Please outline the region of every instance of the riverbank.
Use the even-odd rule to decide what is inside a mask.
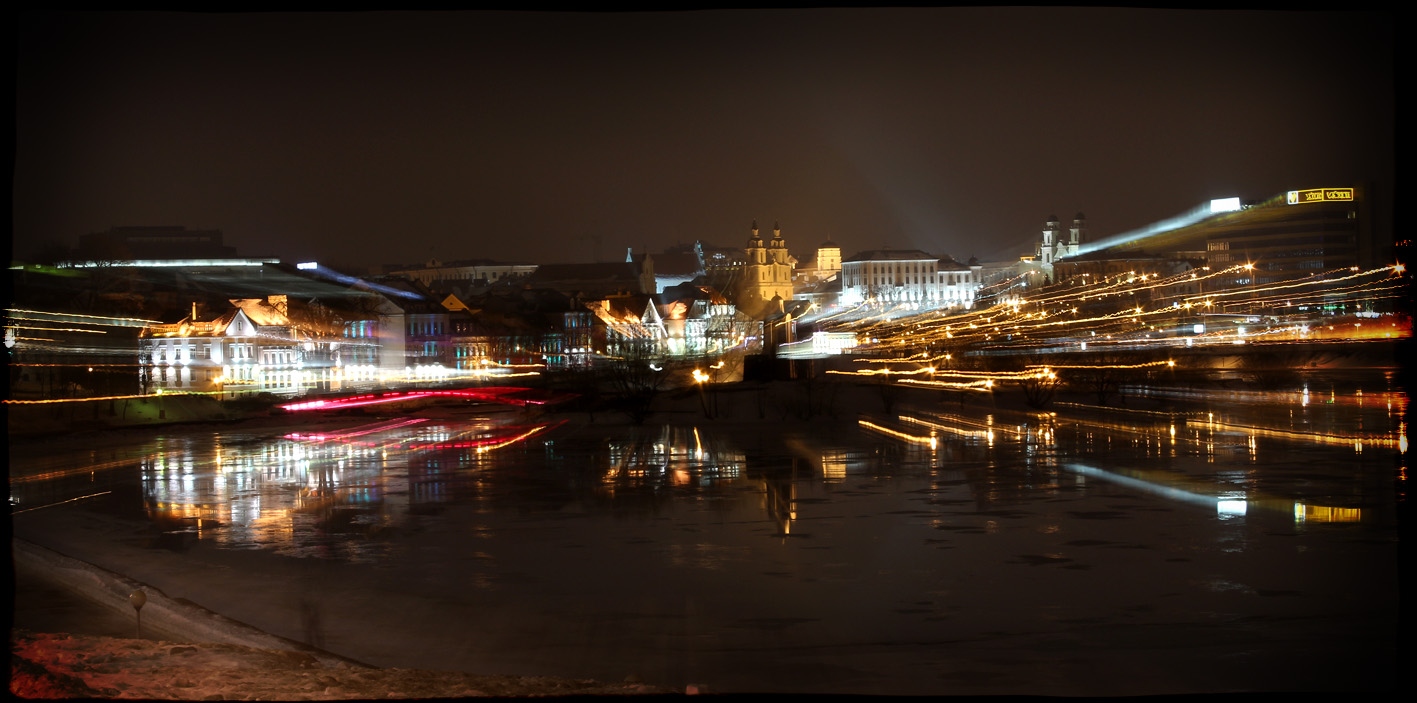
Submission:
[[[224,403],[208,396],[183,394],[166,394],[157,396],[136,396],[105,399],[76,399],[56,401],[7,401],[4,406],[9,437],[39,437],[101,430],[146,427],[163,427],[187,424],[231,422],[245,418],[269,414],[269,406],[234,402]]]
[[[283,651],[207,643],[190,643],[38,633],[11,634],[11,695],[26,699],[253,700],[307,701],[336,700],[566,697],[571,696],[641,696],[662,693],[637,684],[617,684],[532,677],[482,676],[455,672],[320,666],[308,657]]]
[[[11,540],[15,570],[15,613],[25,612],[26,629],[11,629],[10,694],[27,699],[253,700],[357,700],[395,698],[535,697],[648,695],[668,692],[635,681],[616,683],[546,677],[480,675],[458,672],[373,667],[257,630],[183,600],[170,598],[159,589],[21,540]],[[130,597],[139,591],[145,595],[140,612],[132,609]],[[49,615],[36,616],[34,610],[41,597]],[[114,636],[116,627],[133,628],[131,637]]]

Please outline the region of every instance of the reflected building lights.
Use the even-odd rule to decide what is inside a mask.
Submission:
[[[976,488],[981,502],[1007,501],[1064,484],[1103,480],[1209,508],[1221,519],[1242,521],[1279,511],[1308,524],[1362,520],[1363,510],[1264,497],[1255,464],[1281,442],[1349,447],[1367,454],[1390,447],[1406,455],[1405,396],[1387,393],[1381,400],[1334,395],[1335,406],[1307,402],[1314,389],[1305,394],[1288,393],[1280,410],[1240,422],[1228,408],[1202,415],[1087,408],[1063,418],[1051,413],[1014,413],[998,408],[982,416],[916,410],[885,421],[858,420],[849,446],[823,446],[821,437],[787,444],[793,456],[768,470],[751,464],[729,435],[707,426],[649,428],[630,437],[607,440],[587,456],[596,498],[623,499],[651,495],[662,501],[730,486],[746,487],[783,536],[794,534],[803,492],[819,471],[820,484],[834,484],[865,472],[927,469],[935,479],[948,474],[956,457],[980,466],[990,485]],[[256,546],[307,556],[314,553],[311,543],[400,525],[422,505],[495,500],[487,487],[496,485],[497,450],[527,446],[527,454],[555,459],[558,423],[515,424],[509,416],[455,424],[419,418],[395,418],[338,430],[292,432],[275,441],[249,444],[227,438],[209,447],[170,439],[157,443],[141,462],[143,489],[152,518],[169,530],[241,549]],[[1193,455],[1197,462],[1241,467],[1208,483],[1166,471],[1111,471],[1056,459],[1075,450],[1081,455],[1147,457]],[[1323,416],[1336,427],[1397,425],[1392,433],[1310,430],[1310,420]],[[1001,478],[992,464],[997,456],[1014,461],[1019,475]],[[85,473],[134,461],[96,456]],[[372,544],[339,554],[369,559],[381,547]],[[874,456],[859,447],[862,438],[879,452]]]
[[[1296,522],[1341,523],[1351,523],[1362,522],[1362,510],[1357,508],[1341,508],[1311,505],[1300,503],[1294,503],[1294,517]]]

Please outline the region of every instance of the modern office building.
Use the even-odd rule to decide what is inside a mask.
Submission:
[[[1209,264],[1213,269],[1245,264],[1253,265],[1253,282],[1262,284],[1305,277],[1343,269],[1366,269],[1391,263],[1377,257],[1381,247],[1374,241],[1371,218],[1365,216],[1361,190],[1356,188],[1327,188],[1291,191],[1224,217],[1219,217],[1202,224]]]
[[[1193,258],[1191,252],[1202,252],[1211,270],[1248,265],[1247,272],[1233,284],[1270,283],[1355,268],[1366,270],[1392,264],[1393,243],[1379,241],[1369,195],[1365,186],[1296,189],[1260,201],[1240,204],[1235,198],[1232,206],[1221,208],[1213,207],[1193,222],[1140,235],[1115,235],[1116,244],[1105,248],[1120,252],[1146,251],[1181,258]]]

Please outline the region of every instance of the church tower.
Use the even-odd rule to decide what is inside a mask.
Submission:
[[[772,239],[764,246],[755,220],[751,229],[751,235],[745,248],[746,260],[738,307],[749,315],[760,316],[769,312],[769,305],[775,300],[787,301],[793,297],[792,273],[793,263],[778,225],[774,224]]]
[[[785,243],[782,237],[779,225],[775,222],[774,224],[773,237],[769,244],[769,252],[772,264],[776,265],[781,264],[786,264],[788,255]]]
[[[767,263],[766,256],[766,252],[763,241],[759,235],[759,230],[756,221],[753,221],[751,228],[751,234],[745,249],[747,255],[746,259],[750,266],[761,266]]]
[[[834,242],[829,240],[821,245],[817,251],[817,267],[822,278],[827,278],[830,274],[841,272],[841,248]]]
[[[1040,261],[1047,266],[1052,264],[1056,254],[1056,248],[1060,242],[1060,223],[1055,215],[1050,215],[1042,232],[1042,240],[1038,252]]]
[[[1084,214],[1079,212],[1074,219],[1069,230],[1069,239],[1065,246],[1059,248],[1063,250],[1059,255],[1059,258],[1065,257],[1077,256],[1080,245],[1085,242],[1085,221]]]

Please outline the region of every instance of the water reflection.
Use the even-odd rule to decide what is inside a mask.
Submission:
[[[744,453],[732,447],[727,438],[705,437],[698,427],[663,427],[644,432],[634,431],[625,440],[608,442],[606,446],[606,464],[601,479],[603,491],[612,496],[617,490],[698,486],[709,486],[716,482],[736,479],[743,475],[746,464]]]
[[[368,419],[324,417],[281,429],[191,429],[15,450],[10,466],[16,535],[35,541],[77,530],[99,544],[83,556],[103,565],[110,542],[117,560],[149,546],[188,552],[151,558],[189,579],[235,584],[254,625],[299,638],[306,601],[260,585],[274,575],[296,575],[281,587],[319,601],[324,620],[303,625],[307,642],[324,636],[337,652],[383,665],[622,678],[630,661],[645,680],[675,684],[708,680],[725,691],[953,693],[980,670],[998,674],[985,693],[1113,693],[1186,690],[1247,690],[1298,670],[1343,689],[1355,664],[1389,653],[1396,602],[1396,506],[1403,494],[1406,397],[1369,388],[1334,386],[1332,405],[1313,383],[1309,395],[1220,395],[1207,407],[1053,405],[1052,412],[1014,412],[986,400],[894,406],[899,412],[836,418],[629,426],[524,411]],[[1159,672],[1135,687],[1103,691],[1089,680],[1070,688],[1037,673],[1129,668]],[[300,561],[231,555],[222,550],[248,550],[299,557]],[[186,566],[252,564],[250,574]]]
[[[542,514],[566,511],[649,516],[694,505],[722,513],[749,504],[781,537],[796,536],[804,508],[824,492],[851,486],[853,479],[926,481],[936,524],[949,523],[960,489],[980,514],[1038,501],[1087,494],[1099,482],[1206,509],[1213,518],[1228,521],[1283,514],[1296,525],[1385,520],[1393,473],[1361,469],[1396,457],[1398,483],[1405,477],[1407,397],[1393,390],[1375,391],[1334,383],[1321,403],[1312,387],[1287,393],[1240,391],[1203,411],[1159,411],[1058,404],[1055,412],[1013,412],[992,406],[945,410],[927,407],[835,425],[734,429],[718,426],[573,427],[559,419],[532,421],[511,412],[450,420],[403,416],[335,430],[292,430],[274,437],[228,432],[172,434],[139,446],[11,458],[11,494],[21,499],[20,512],[105,496],[139,478],[144,515],[165,534],[168,547],[199,539],[221,547],[368,562],[388,556],[392,534],[433,525],[450,508],[467,506],[484,513],[512,510]],[[459,526],[475,536],[496,537],[498,526],[482,523]]]

